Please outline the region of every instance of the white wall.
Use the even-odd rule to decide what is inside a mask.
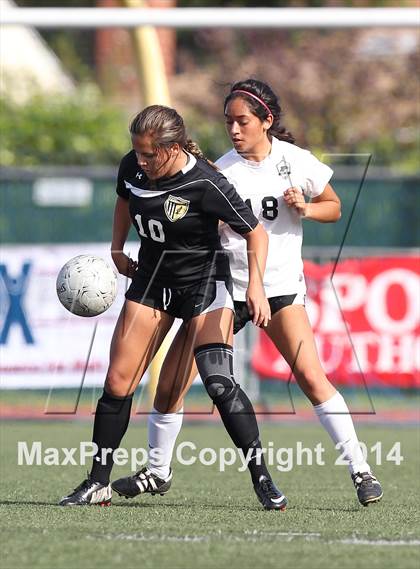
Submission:
[[[60,61],[51,49],[46,44],[37,31],[32,28],[28,28],[21,26],[3,26],[0,32],[0,94],[6,94],[17,102],[23,102],[33,93],[37,91],[54,94],[70,94],[74,89],[75,85],[69,74],[65,72]],[[0,10],[16,5],[10,0],[0,0]]]

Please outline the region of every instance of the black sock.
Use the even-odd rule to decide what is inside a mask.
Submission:
[[[248,466],[251,476],[253,484],[259,482],[261,476],[264,476],[268,478],[271,478],[265,463],[264,455],[262,453],[261,440],[257,439],[247,446],[241,448],[245,458],[249,458]]]
[[[261,451],[262,447],[259,438],[259,433],[258,426],[254,410],[251,401],[238,385],[234,400],[230,400],[220,404],[216,403],[218,410],[226,429],[236,446],[242,450],[245,458],[249,457],[248,468],[251,475],[253,484],[257,483],[261,475],[271,477],[266,466],[264,457]]]
[[[101,449],[117,449],[127,429],[129,423],[133,394],[126,397],[116,397],[109,394],[104,390],[101,398],[98,400],[95,417],[92,441],[98,446],[98,450],[93,460],[93,464],[90,475],[91,479],[105,484],[109,483],[110,475],[113,465],[112,452],[107,454],[105,458],[102,458]]]
[[[254,410],[251,402],[245,393],[235,381],[233,374],[233,350],[230,345],[213,343],[201,346],[195,349],[195,356],[198,369],[207,391],[217,408],[226,429],[236,447],[241,448],[246,458],[248,451],[250,458],[248,465],[254,485],[262,475],[270,477],[262,453],[257,451],[261,448],[258,426]]]

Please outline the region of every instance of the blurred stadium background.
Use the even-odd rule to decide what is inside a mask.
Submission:
[[[107,368],[109,342],[127,283],[120,279],[120,294],[112,308],[97,319],[84,319],[67,314],[55,297],[55,278],[63,263],[77,254],[92,253],[108,258],[118,161],[130,148],[127,124],[141,107],[156,102],[171,104],[184,115],[190,133],[211,160],[230,148],[223,126],[222,103],[231,82],[251,75],[268,82],[281,97],[285,123],[300,144],[334,167],[333,184],[343,203],[343,218],[334,225],[304,224],[304,253],[308,286],[308,307],[324,365],[332,381],[345,393],[356,422],[377,425],[412,425],[418,421],[418,391],[420,384],[419,188],[418,69],[419,60],[418,3],[398,2],[404,25],[352,25],[343,21],[328,26],[305,24],[280,27],[255,25],[200,27],[186,23],[177,27],[97,27],[86,22],[66,28],[66,23],[34,26],[2,25],[0,37],[0,167],[0,285],[1,413],[7,429],[22,429],[14,420],[54,420],[89,421]],[[259,419],[268,423],[311,425],[313,418],[309,404],[302,399],[283,361],[257,331],[247,327],[236,339],[236,371],[260,413]],[[63,1],[0,0],[1,19],[22,8],[267,8],[390,8],[394,4],[386,1],[366,2],[280,2],[152,0],[75,0]],[[217,419],[198,381],[192,388],[186,407],[187,419],[196,425]],[[140,387],[134,420],[144,425],[153,383],[148,376]],[[137,236],[132,233],[128,249],[134,257],[137,251]]]
[[[87,351],[96,323],[67,315],[54,296],[54,278],[61,265],[75,254],[91,252],[109,257],[108,246],[111,230],[116,170],[120,158],[129,148],[128,121],[142,106],[155,102],[172,104],[185,116],[191,136],[198,141],[208,157],[214,159],[229,148],[222,121],[222,102],[231,81],[253,75],[269,82],[281,96],[285,121],[301,146],[307,147],[335,168],[334,185],[343,203],[343,218],[333,226],[306,222],[304,239],[309,295],[308,305],[326,367],[334,381],[350,386],[389,387],[404,390],[419,387],[418,186],[418,83],[415,74],[418,62],[418,30],[414,27],[341,27],[326,29],[295,25],[289,28],[225,27],[196,28],[187,22],[178,28],[98,28],[84,20],[68,29],[65,18],[47,25],[48,15],[39,27],[3,26],[1,37],[1,221],[2,261],[0,278],[2,299],[0,327],[2,386],[7,389],[81,387]],[[238,366],[253,395],[258,398],[261,378],[289,380],[287,369],[256,336],[255,331],[247,330],[238,340]],[[108,341],[126,283],[120,282],[121,295],[111,311],[99,319],[97,332],[83,386],[101,385],[107,362]],[[170,0],[116,2],[111,0],[91,1],[53,2],[65,8],[140,6],[168,8],[215,7],[217,2],[177,2]],[[13,8],[51,7],[51,2],[1,0],[2,14]],[[225,2],[224,7],[260,7],[257,2]],[[353,6],[387,7],[387,2],[358,3]],[[131,254],[136,255],[138,237],[132,233]],[[289,5],[265,1],[266,8]],[[340,255],[334,278],[331,283],[332,268]],[[334,293],[340,300],[342,316]]]

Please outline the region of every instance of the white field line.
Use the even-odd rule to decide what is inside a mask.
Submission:
[[[146,535],[141,533],[131,534],[117,533],[119,534],[87,535],[87,538],[93,540],[120,541],[137,541],[146,542],[150,541],[155,542],[202,542],[209,541],[210,537],[208,536],[180,536],[158,535]]]
[[[319,541],[329,544],[383,546],[420,546],[420,540],[416,539],[400,540],[372,539],[349,538],[337,539],[323,539],[321,534],[310,532],[267,532],[254,530],[252,531],[246,531],[241,535],[225,535],[220,531],[215,534],[203,535],[191,535],[179,536],[160,534],[146,534],[142,533],[126,534],[125,533],[88,535],[87,538],[91,540],[124,541],[157,542],[182,542],[187,543],[196,542],[208,542],[215,539],[219,539],[223,541],[246,542],[255,542],[270,539],[285,542],[290,542],[300,538],[306,541]]]
[[[338,540],[328,541],[328,543],[338,543],[348,545],[358,545],[381,546],[420,546],[420,540],[412,539],[414,540],[389,540],[381,539],[373,540],[353,538],[347,538]]]

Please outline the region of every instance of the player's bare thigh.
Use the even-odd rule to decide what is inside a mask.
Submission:
[[[141,378],[173,323],[174,318],[165,313],[132,301],[126,300],[122,309],[115,328],[111,344],[110,355],[110,363],[105,384],[106,390],[113,395],[123,397],[134,392]]]
[[[312,403],[317,404],[328,399],[334,395],[335,389],[330,383],[325,375],[319,358],[311,325],[304,306],[298,304],[284,307],[274,314],[269,324],[265,329],[266,332],[290,366],[297,381],[307,396],[311,399]]]
[[[194,356],[194,348],[209,343],[226,343],[232,345],[233,337],[232,327],[233,319],[233,313],[231,309],[221,308],[198,316],[190,320],[187,324],[183,324],[177,333],[166,356],[162,366],[154,402],[155,409],[162,413],[175,413],[183,406],[183,400],[197,374]]]

